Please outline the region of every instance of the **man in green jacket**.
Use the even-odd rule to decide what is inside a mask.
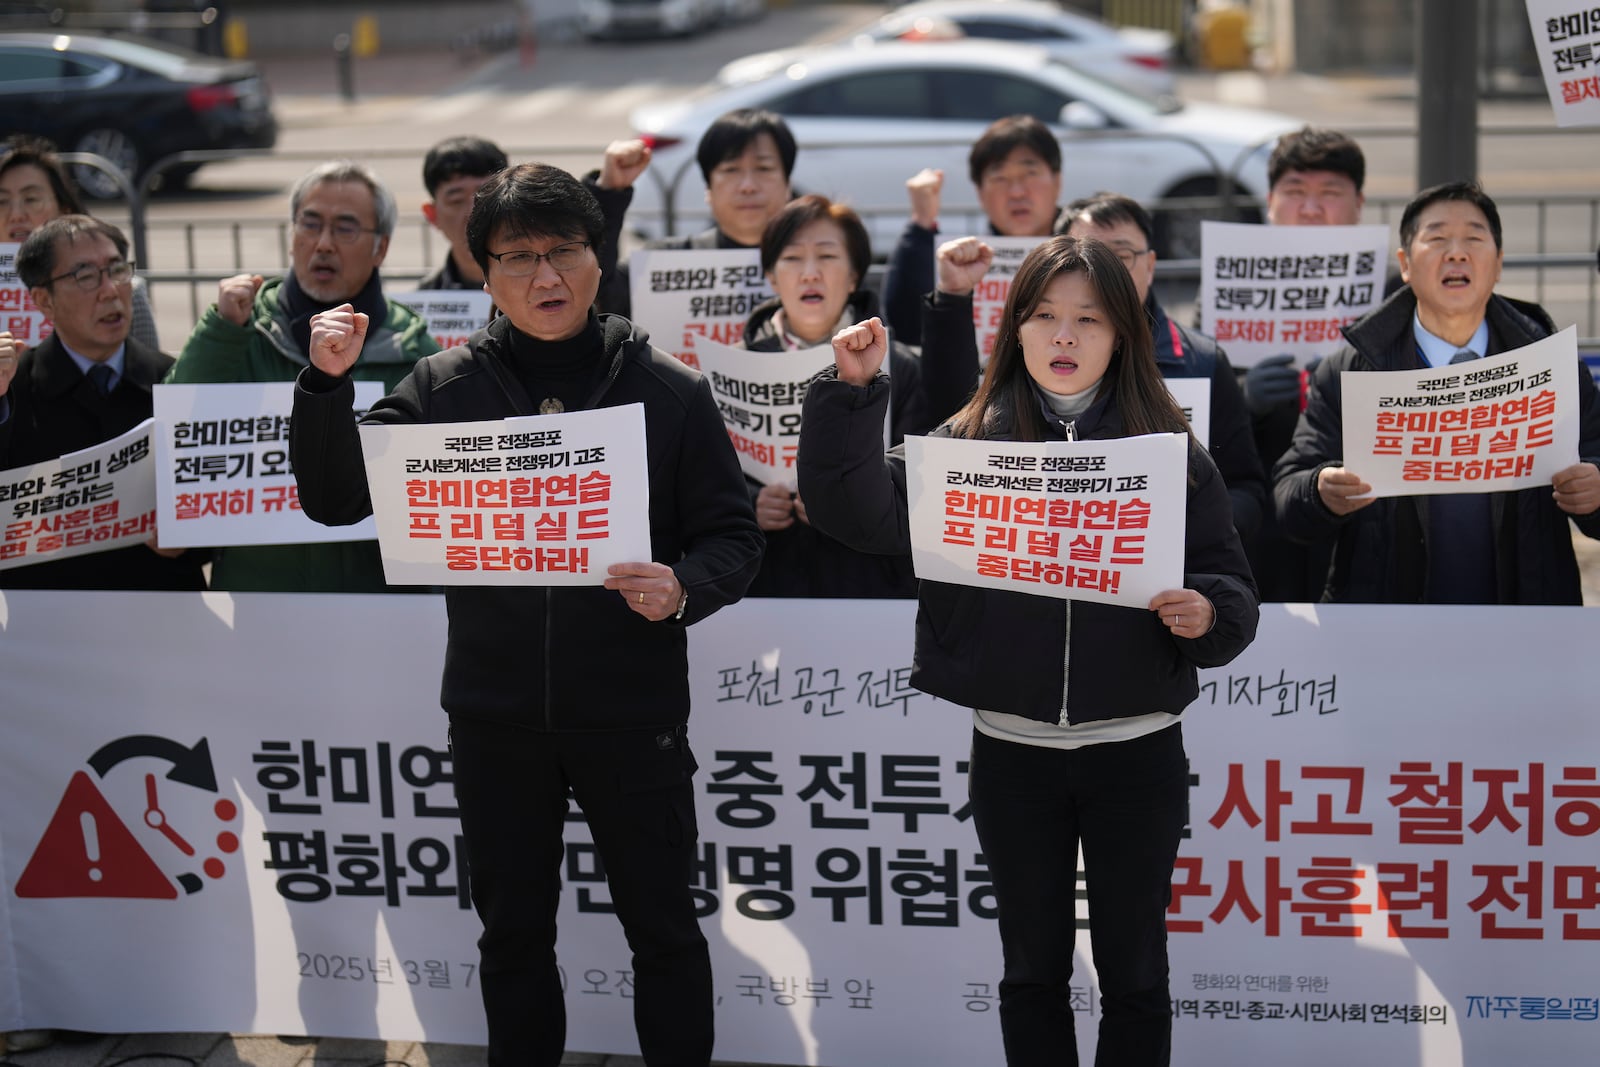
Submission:
[[[269,281],[258,275],[236,275],[220,282],[218,301],[204,313],[166,380],[172,384],[292,381],[309,362],[310,319],[317,313],[349,302],[375,325],[351,374],[357,380],[380,381],[391,392],[419,358],[439,350],[420,315],[384,297],[377,269],[385,257],[397,218],[396,198],[366,166],[345,160],[320,164],[296,183],[291,195],[293,230],[291,274]],[[377,592],[386,589],[376,541],[292,545],[222,547],[213,566],[212,589],[237,591]]]

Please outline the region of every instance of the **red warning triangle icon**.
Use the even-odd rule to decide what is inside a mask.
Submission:
[[[25,898],[105,898],[176,899],[178,892],[104,798],[86,773],[75,772],[55,813],[16,886],[16,895]]]

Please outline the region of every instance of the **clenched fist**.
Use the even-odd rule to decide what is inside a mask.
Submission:
[[[248,325],[255,296],[265,281],[262,275],[242,274],[223,279],[220,283],[217,304],[219,314],[228,321],[240,327]]]
[[[309,357],[314,367],[333,377],[344,377],[358,360],[368,328],[368,315],[354,311],[353,306],[347,303],[313,316],[311,322]]]

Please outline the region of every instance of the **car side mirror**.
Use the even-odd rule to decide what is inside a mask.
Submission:
[[[1107,117],[1099,109],[1084,101],[1074,100],[1063,106],[1060,113],[1060,124],[1069,128],[1081,130],[1093,130],[1104,129],[1109,125]]]

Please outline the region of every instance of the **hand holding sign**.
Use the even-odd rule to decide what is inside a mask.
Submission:
[[[652,157],[652,150],[643,140],[633,139],[611,142],[606,149],[598,183],[602,189],[617,190],[631,188],[647,167]]]
[[[763,531],[774,531],[786,529],[794,524],[796,496],[793,490],[782,484],[774,483],[763,486],[755,500],[755,508],[758,524]]]
[[[15,374],[20,356],[20,351],[9,332],[0,332],[0,397],[4,397]]]
[[[1581,462],[1557,472],[1552,479],[1554,501],[1561,510],[1575,516],[1582,516],[1590,514],[1600,507],[1600,469],[1591,463]]]
[[[620,593],[631,610],[651,621],[660,621],[675,615],[684,589],[670,567],[657,562],[631,562],[610,565],[607,569],[609,576],[604,581],[605,588],[616,590]]]
[[[840,379],[854,386],[864,387],[870,383],[887,356],[888,348],[887,333],[880,319],[875,317],[840,330],[831,340]]]
[[[1373,503],[1377,498],[1370,495],[1373,488],[1358,475],[1341,467],[1325,467],[1318,473],[1316,486],[1323,504],[1336,516],[1346,516]]]
[[[316,368],[333,377],[343,377],[357,363],[368,327],[368,315],[354,311],[353,306],[347,303],[312,316],[309,352],[310,361]]]
[[[219,284],[219,292],[217,304],[219,314],[229,322],[242,327],[248,324],[255,296],[265,281],[262,275],[242,274],[223,279]]]
[[[941,169],[925,168],[908,180],[906,185],[910,199],[912,222],[924,229],[936,230],[941,203],[942,186],[944,174]]]
[[[1209,632],[1215,622],[1215,610],[1209,599],[1193,589],[1179,588],[1160,592],[1149,602],[1149,609],[1154,612],[1175,636],[1192,639],[1201,637]]]
[[[993,248],[974,237],[967,237],[941,244],[936,253],[937,279],[937,291],[963,297],[971,293],[989,270],[995,255]]]

